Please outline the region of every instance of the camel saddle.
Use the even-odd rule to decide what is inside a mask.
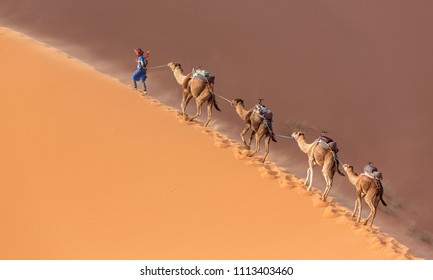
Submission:
[[[206,82],[210,84],[214,84],[215,82],[215,76],[211,76],[209,71],[202,69],[198,68],[200,69],[193,69],[192,72],[192,79],[198,79]]]
[[[272,111],[263,105],[261,104],[256,104],[254,108],[253,112],[260,114],[264,119],[272,121],[273,115]]]
[[[381,172],[379,172],[377,168],[370,162],[368,164],[364,166],[363,172],[363,176],[364,175],[373,179],[379,180],[379,181],[383,179],[383,176]]]
[[[339,150],[337,146],[337,143],[330,138],[324,135],[321,135],[318,139],[317,141],[318,145],[319,145],[324,148],[330,150],[334,151],[334,153],[338,153]]]

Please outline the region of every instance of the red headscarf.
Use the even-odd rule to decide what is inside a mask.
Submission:
[[[135,48],[134,51],[137,55],[142,55],[144,53],[142,49],[140,48]]]

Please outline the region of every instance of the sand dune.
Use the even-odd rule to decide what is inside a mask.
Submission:
[[[350,211],[331,198],[327,203],[320,202],[320,190],[306,192],[301,180],[273,162],[260,163],[257,158],[248,157],[237,141],[210,128],[205,128],[198,122],[184,122],[177,109],[166,106],[150,96],[142,97],[127,86],[58,50],[9,29],[0,28],[0,92],[1,159],[0,194],[0,259],[416,259],[411,251],[388,234],[375,227],[371,229],[355,224]]]

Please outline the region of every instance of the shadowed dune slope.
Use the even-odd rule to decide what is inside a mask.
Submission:
[[[320,203],[317,191],[305,193],[298,180],[271,162],[264,165],[246,156],[237,143],[213,130],[204,128],[198,123],[185,123],[174,109],[163,105],[153,98],[143,97],[111,77],[99,73],[89,66],[55,49],[8,29],[0,28],[1,86],[0,115],[0,171],[0,220],[2,227],[0,234],[0,259],[380,259],[413,258],[408,249],[393,238],[375,228],[370,231],[355,225],[345,209],[334,202],[326,204]]]

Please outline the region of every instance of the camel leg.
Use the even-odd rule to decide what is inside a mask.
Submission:
[[[356,213],[357,210],[361,202],[361,192],[357,190],[356,193],[356,197],[357,197],[355,201],[355,205],[352,215],[352,217],[355,217]]]
[[[326,201],[326,198],[330,188],[330,184],[328,175],[327,174],[326,170],[322,169],[322,174],[325,180],[325,185],[326,183],[325,189],[323,193],[321,199],[323,200],[321,201]]]
[[[322,168],[322,173],[325,179],[326,185],[325,191],[322,196],[322,200],[325,201],[332,187],[335,170],[329,170],[326,166],[323,170]]]
[[[352,215],[353,218],[356,214],[356,211],[358,207],[358,197],[355,201],[355,204],[354,209]]]
[[[263,134],[261,135],[257,133],[255,136],[256,136],[256,150],[252,153],[247,156],[251,157],[253,156],[260,151],[260,141],[263,135]]]
[[[252,131],[249,139],[248,145],[250,148],[253,139],[256,133],[253,129]]]
[[[192,118],[191,117],[189,121],[191,121],[195,119],[196,118],[201,115],[202,111],[202,106],[204,102],[204,100],[198,99],[196,99],[196,106],[197,112]]]
[[[207,108],[207,120],[205,124],[205,127],[207,127],[212,117],[212,110],[213,104],[213,100],[211,97],[208,101]]]
[[[307,185],[309,181],[309,186],[307,188],[308,191],[310,191],[312,185],[313,173],[313,168],[315,165],[315,164],[312,158],[309,158],[308,161],[309,168],[307,170],[307,176],[305,180],[304,184]]]
[[[311,169],[311,162],[310,160],[308,161],[309,167],[307,170],[307,174],[304,184],[307,185],[310,177]]]
[[[244,147],[248,149],[250,149],[251,139],[249,144],[246,143],[244,136],[248,131],[250,128],[251,127],[250,124],[247,124],[247,125],[241,133],[240,135],[242,140],[244,144]]]
[[[357,221],[355,222],[359,223],[361,220],[362,204],[362,197],[359,197],[358,200],[358,214]]]
[[[307,191],[310,191],[312,186],[313,176],[313,166],[315,166],[311,163],[310,162],[309,173],[310,171],[309,182],[309,187],[308,185]]]
[[[264,163],[266,160],[269,153],[269,148],[271,137],[270,135],[267,135],[265,139],[265,154],[262,162]]]
[[[380,195],[376,195],[374,198],[374,202],[372,211],[370,223],[370,227],[372,227],[375,217],[377,213],[378,203],[379,205],[380,199]]]
[[[306,179],[305,178],[304,184],[307,185],[310,175],[310,166],[307,170],[307,174]]]
[[[322,201],[323,201],[325,202],[327,198],[327,196],[328,196],[332,185],[331,184],[327,184],[325,191],[322,196]]]
[[[370,213],[366,219],[364,223],[364,225],[368,225],[367,224],[370,218],[376,215],[376,210],[375,208],[371,197],[366,196],[365,199],[366,202],[370,209]],[[370,227],[372,224],[371,222]]]
[[[322,195],[322,201],[326,201],[326,199],[329,193],[332,186],[332,180],[329,176],[325,176],[324,174],[325,181],[326,183],[326,187],[324,193]]]
[[[377,208],[376,206],[373,210],[372,216],[370,221],[370,225],[368,226],[372,227],[375,217],[377,213]]]
[[[185,111],[188,104],[192,97],[193,96],[186,91],[184,91],[181,104],[182,115],[186,118],[184,119],[187,120],[188,118],[188,116]]]

